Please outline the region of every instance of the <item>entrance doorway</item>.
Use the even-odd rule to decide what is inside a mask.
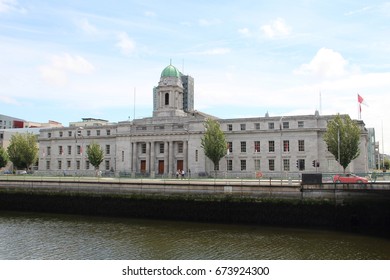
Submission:
[[[159,160],[158,163],[158,174],[164,174],[164,160]]]
[[[177,160],[177,170],[181,170],[182,172],[183,168],[183,160]]]
[[[142,173],[146,173],[146,160],[141,160],[140,172]]]

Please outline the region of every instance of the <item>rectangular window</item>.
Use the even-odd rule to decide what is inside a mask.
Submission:
[[[69,159],[67,162],[67,167],[68,169],[71,168],[71,161]]]
[[[97,136],[100,136],[100,130],[97,130],[96,133]]]
[[[254,162],[255,170],[261,170],[260,159],[255,159]]]
[[[48,138],[51,138],[52,134],[52,133],[49,132],[48,134]]]
[[[183,153],[183,142],[178,142],[178,153]]]
[[[298,121],[298,128],[304,128],[304,121]]]
[[[142,154],[146,154],[146,143],[142,143],[141,146],[141,152]]]
[[[284,140],[283,143],[283,151],[285,152],[289,152],[290,150],[289,144],[289,140]]]
[[[163,154],[165,150],[164,147],[164,143],[160,143],[159,148],[160,153]]]
[[[227,142],[227,143],[228,148],[227,146],[229,153],[233,153],[233,142]]]
[[[260,130],[260,123],[255,123],[255,130]]]
[[[269,169],[270,171],[274,171],[275,169],[275,160],[273,159],[269,159],[268,161],[269,165]]]
[[[90,163],[87,159],[85,163],[86,165],[86,169],[89,170],[90,168]]]
[[[47,155],[50,156],[51,154],[51,148],[49,145],[47,148]]]
[[[300,171],[305,170],[305,160],[303,159],[299,159],[298,161],[297,159],[298,168]]]
[[[110,145],[106,145],[105,149],[106,151],[106,155],[109,155],[110,153]]]
[[[283,129],[289,129],[289,122],[283,122]]]
[[[269,152],[275,152],[275,142],[273,141],[268,141],[269,143]]]
[[[68,131],[68,136],[71,137],[72,137],[72,131]]]
[[[231,124],[227,124],[227,129],[228,131],[232,131],[233,129],[233,125]]]
[[[107,160],[105,162],[105,170],[108,170],[106,171],[110,170],[110,162],[111,161]]]
[[[122,155],[122,159],[121,157],[122,161],[123,162],[124,162],[125,152],[123,150],[122,153],[121,152]]]
[[[59,137],[63,137],[63,132],[61,130],[59,133]]]
[[[46,161],[46,169],[49,170],[50,170],[50,161]]]
[[[240,163],[241,167],[241,171],[245,171],[246,169],[246,160],[241,160]]]
[[[80,160],[77,160],[76,163],[76,169],[79,170],[80,170]]]
[[[288,159],[283,159],[283,170],[286,171],[290,171],[290,160]]]
[[[91,135],[91,131],[89,130],[87,130],[87,136],[90,136]]]
[[[72,146],[68,145],[70,146],[67,146],[67,154],[70,155],[72,154]]]
[[[76,150],[77,148],[76,152],[78,156],[79,155],[81,154],[81,146],[79,145],[77,145]]]
[[[241,143],[241,153],[246,153],[246,143],[247,142],[243,141]]]
[[[195,150],[195,161],[198,162],[198,150]]]
[[[219,163],[215,165],[215,170],[218,171],[219,171]]]
[[[298,150],[301,151],[305,151],[305,144],[304,140],[298,140]]]
[[[228,171],[232,171],[233,169],[233,160],[227,160],[227,169]]]
[[[254,141],[254,152],[256,153],[260,152],[260,141]]]
[[[108,128],[106,131],[106,135],[109,136],[111,135],[111,132]]]
[[[61,170],[62,168],[62,162],[60,159],[58,162],[58,169]]]
[[[272,122],[268,123],[268,129],[274,129],[274,124],[275,123]]]
[[[241,131],[247,130],[246,129],[246,124],[240,124],[240,127]]]

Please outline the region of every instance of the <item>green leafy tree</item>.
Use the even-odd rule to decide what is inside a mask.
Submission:
[[[214,171],[221,158],[225,156],[227,152],[227,145],[224,133],[221,129],[218,121],[211,119],[207,119],[204,124],[205,128],[205,133],[201,139],[201,146],[204,150],[205,155],[213,162],[214,166]]]
[[[21,169],[26,169],[30,168],[33,164],[37,162],[38,156],[38,151],[37,136],[31,133],[21,134],[17,133],[11,136],[10,143],[7,149],[7,151],[10,161],[14,164],[14,168]]]
[[[345,170],[352,160],[356,158],[360,155],[360,151],[359,147],[360,141],[360,135],[361,133],[360,128],[357,123],[352,120],[347,114],[342,117],[338,114],[333,120],[329,121],[327,126],[327,130],[324,136],[324,140],[328,146],[328,150],[332,153],[343,168],[345,174]]]
[[[9,160],[8,154],[7,154],[6,150],[2,147],[0,147],[0,168],[2,168],[6,166]]]
[[[102,149],[100,145],[94,142],[92,142],[88,147],[87,152],[87,156],[90,163],[91,164],[94,166],[96,171],[98,170],[101,163],[104,159],[104,154]]]

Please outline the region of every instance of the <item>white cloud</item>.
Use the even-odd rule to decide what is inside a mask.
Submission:
[[[261,29],[263,33],[266,37],[271,38],[286,36],[290,34],[291,33],[291,29],[285,22],[282,18],[276,18],[278,19],[272,21],[271,23],[261,26]]]
[[[347,60],[343,58],[341,54],[331,49],[325,48],[321,48],[310,62],[306,64],[302,64],[299,68],[294,71],[294,74],[312,75],[321,78],[335,78],[340,77],[352,72],[353,68],[348,65],[349,64]]]
[[[150,17],[155,17],[156,16],[155,12],[151,11],[146,11],[144,14],[145,16]]]
[[[82,19],[78,21],[77,20],[77,24],[85,33],[93,35],[93,34],[97,34],[98,32],[97,28],[88,21],[88,19]]]
[[[13,11],[17,11],[23,13],[27,12],[26,11],[23,7],[21,7],[17,1],[18,0],[0,0],[0,13],[4,13]]]
[[[60,56],[54,54],[51,58],[51,63],[48,65],[42,65],[39,69],[43,78],[50,83],[58,85],[65,85],[67,82],[69,73],[82,74],[86,74],[90,73],[94,70],[94,66],[84,58],[80,56],[73,56],[66,53]]]
[[[188,54],[195,55],[223,55],[227,54],[231,52],[231,49],[227,48],[212,48],[214,49],[210,49],[203,51],[195,52],[191,52]]]
[[[126,32],[120,32],[117,37],[118,41],[116,45],[120,50],[123,54],[128,55],[132,54],[135,50],[136,46],[134,40],[130,38]]]
[[[207,19],[201,18],[203,19],[199,19],[198,22],[199,25],[205,27],[215,25],[217,25],[221,23],[221,20],[217,19]]]
[[[242,29],[238,29],[238,32],[242,35],[246,37],[252,36],[251,35],[251,33],[249,29],[247,28],[240,28]]]

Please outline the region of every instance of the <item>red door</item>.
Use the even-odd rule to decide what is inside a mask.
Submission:
[[[164,160],[159,160],[158,165],[158,174],[164,174]]]

